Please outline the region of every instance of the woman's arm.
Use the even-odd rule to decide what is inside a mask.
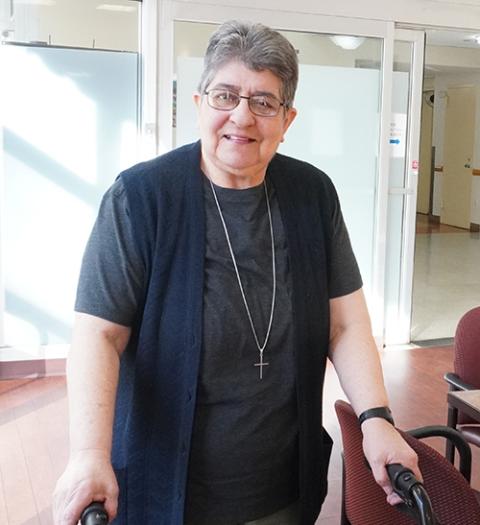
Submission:
[[[330,300],[331,327],[329,356],[336,370],[343,388],[357,415],[368,409],[381,406],[388,406],[388,402],[379,355],[371,331],[370,321],[362,289],[351,294]],[[364,452],[377,482],[386,492],[388,501],[392,504],[399,503],[399,498],[394,494],[384,466],[391,463],[401,463],[412,470],[421,479],[416,455],[390,423],[381,418],[373,418],[365,421],[362,426]]]
[[[72,343],[67,362],[67,376],[70,418],[70,456],[68,464],[55,489],[53,505],[55,525],[75,525],[83,509],[92,501],[104,501],[110,520],[115,516],[117,507],[118,487],[110,460],[115,399],[117,388],[120,356],[127,345],[130,335],[130,328],[88,314],[76,313]]]

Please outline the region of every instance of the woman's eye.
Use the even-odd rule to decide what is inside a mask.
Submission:
[[[228,92],[222,92],[216,97],[223,101],[232,101],[236,99],[236,95],[232,93]]]
[[[265,108],[271,108],[274,106],[273,105],[270,100],[266,97],[255,97],[253,101],[256,106],[258,107]]]

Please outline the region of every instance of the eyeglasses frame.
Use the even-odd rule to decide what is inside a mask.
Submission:
[[[272,115],[267,115],[259,114],[252,110],[249,102],[251,98],[257,97],[262,95],[243,96],[227,89],[217,89],[213,89],[204,91],[204,95],[206,95],[207,99],[207,104],[213,109],[221,111],[232,111],[237,108],[240,103],[241,99],[247,100],[249,109],[253,114],[257,116],[269,118],[278,116],[281,106],[286,107],[285,102],[281,102],[273,95],[267,95],[273,98],[279,103],[279,107],[276,113]],[[211,105],[209,101],[209,94],[213,91],[223,91],[228,92],[234,94],[238,97],[238,103],[233,107],[229,109],[225,108],[219,108]]]

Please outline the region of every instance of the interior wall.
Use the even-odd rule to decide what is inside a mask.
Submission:
[[[453,69],[463,68],[470,69],[480,68],[480,54],[478,48],[466,48],[431,45],[427,45],[425,51],[425,63],[433,67],[440,66],[444,69],[450,67]]]
[[[345,50],[336,45],[330,40],[321,35],[314,33],[287,31],[289,32],[280,31],[288,38],[297,51],[300,63],[306,64],[341,67],[354,67],[359,64],[365,66],[371,65],[371,56],[378,56],[378,43],[373,39],[367,39],[357,50]],[[203,57],[213,26],[213,24],[184,22],[175,22],[174,46],[175,45],[175,57]]]

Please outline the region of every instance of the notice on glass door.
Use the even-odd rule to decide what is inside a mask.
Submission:
[[[404,157],[406,149],[406,137],[407,115],[402,113],[392,113],[392,119],[390,129],[389,139],[390,149],[390,157]]]

